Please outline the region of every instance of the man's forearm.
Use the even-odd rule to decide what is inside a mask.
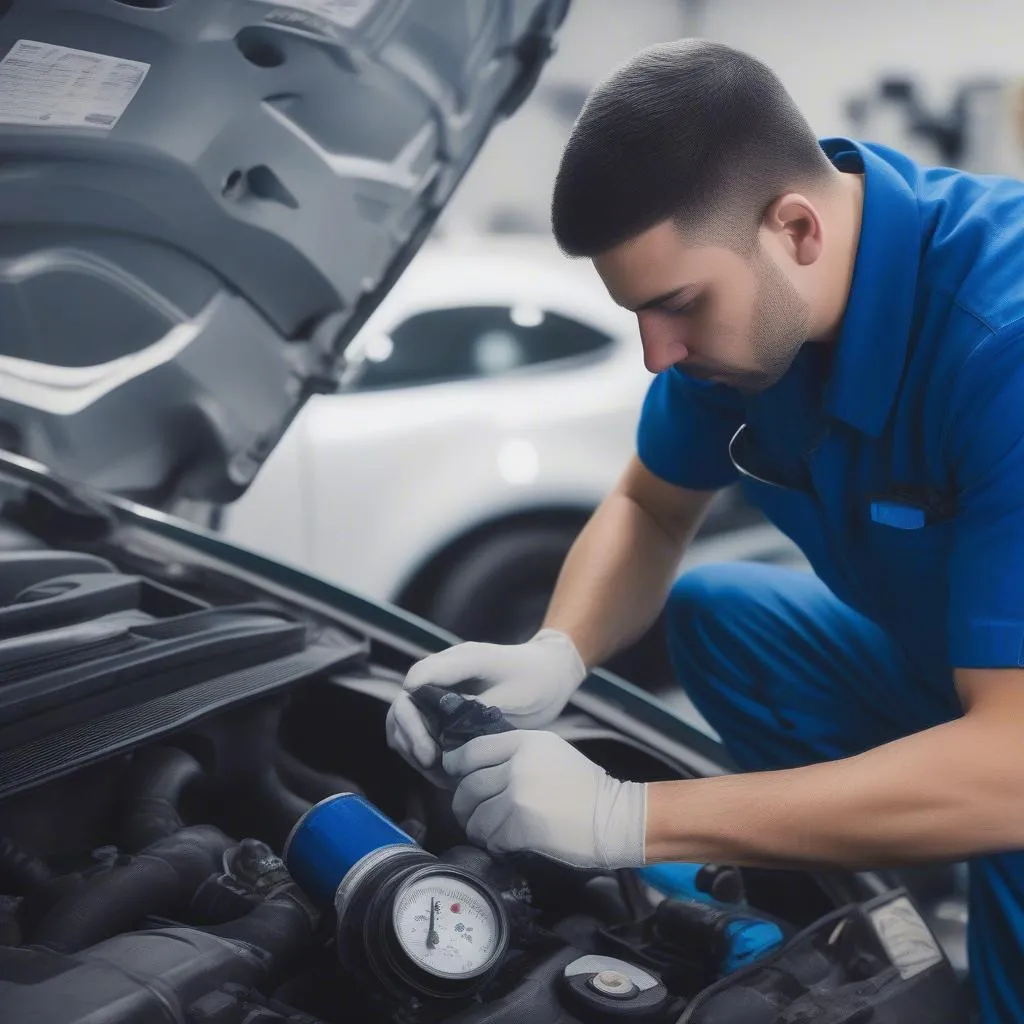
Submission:
[[[684,552],[686,542],[701,522],[697,511],[686,537],[669,536],[629,497],[618,492],[606,499],[579,536],[565,561],[543,625],[566,632],[573,640],[586,666],[596,666],[643,634],[660,612]]]
[[[795,769],[650,784],[648,797],[646,855],[649,862],[668,860],[731,862],[749,866],[828,866],[855,869],[954,859],[995,851],[1024,848],[1024,761],[1021,757],[1018,722],[968,716],[847,759]]]

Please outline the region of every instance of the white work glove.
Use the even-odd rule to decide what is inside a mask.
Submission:
[[[588,672],[570,638],[560,631],[545,628],[527,642],[515,646],[472,642],[463,643],[432,655],[416,663],[407,674],[402,692],[389,710],[386,725],[387,743],[409,763],[434,779],[437,773],[428,771],[437,765],[440,752],[407,691],[428,683],[443,686],[453,686],[470,678],[482,679],[486,688],[477,695],[482,703],[500,708],[508,722],[517,728],[538,728],[554,722]]]
[[[606,869],[642,866],[645,862],[647,784],[616,781],[554,732],[520,731],[478,737],[443,756],[444,771],[460,780],[453,799],[453,812],[471,841],[496,854],[530,850],[572,867]]]

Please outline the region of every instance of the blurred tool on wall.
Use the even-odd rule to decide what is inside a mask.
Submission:
[[[894,75],[882,78],[869,92],[852,97],[847,104],[847,115],[856,136],[895,146],[909,155],[978,173],[1001,174],[1024,179],[1024,78],[972,78],[956,83],[950,100],[944,105],[928,101],[918,83],[913,78]]]

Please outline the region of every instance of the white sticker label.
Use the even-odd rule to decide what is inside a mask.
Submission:
[[[943,954],[936,940],[907,897],[900,897],[872,911],[870,917],[875,930],[893,965],[898,968],[903,979],[909,979],[942,961]]]
[[[54,127],[88,127],[108,130],[114,127],[138,91],[149,69],[149,64],[22,38],[0,61],[0,123]]]
[[[259,2],[270,3],[279,8],[286,8],[305,12],[322,17],[325,20],[343,28],[354,28],[376,4],[378,0],[259,0]]]

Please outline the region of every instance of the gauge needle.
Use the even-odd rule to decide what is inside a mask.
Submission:
[[[428,933],[426,942],[427,948],[432,948],[440,943],[439,936],[434,929],[435,913],[436,903],[432,897],[430,903],[430,913],[428,927]]]

